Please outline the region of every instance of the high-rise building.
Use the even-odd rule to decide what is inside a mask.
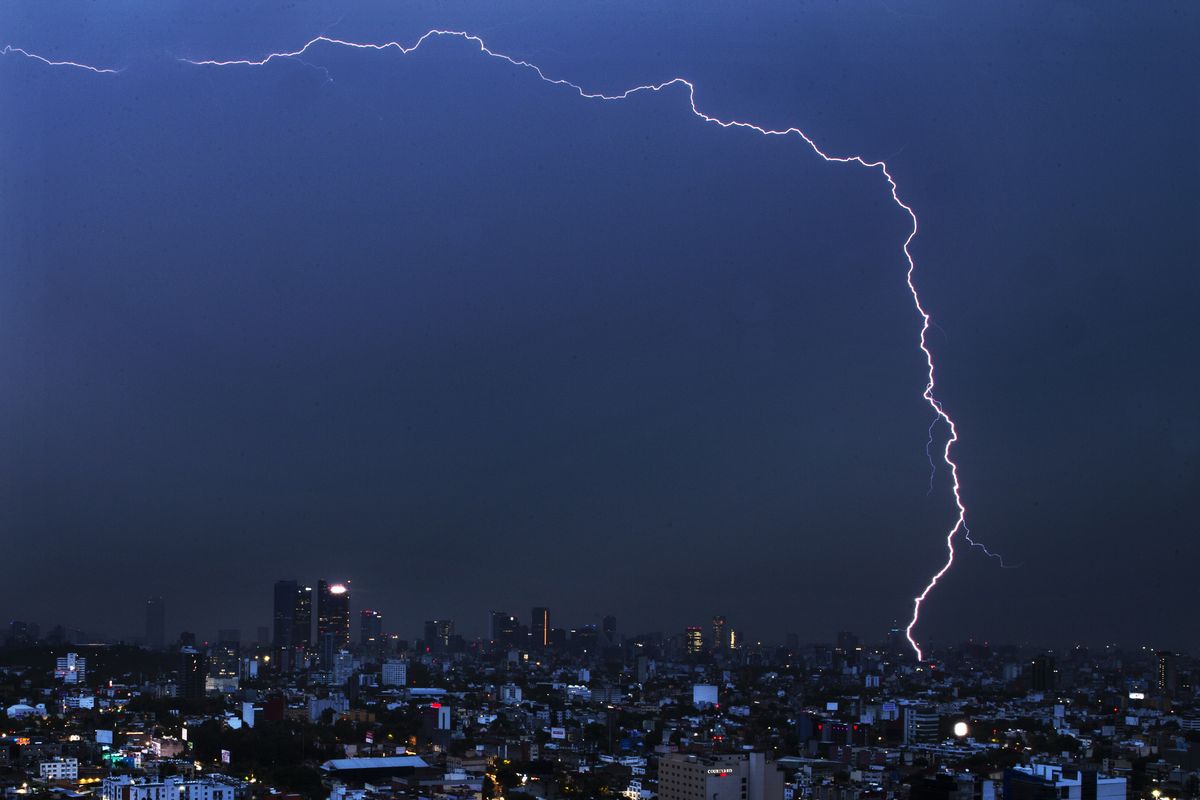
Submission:
[[[350,595],[348,587],[341,583],[330,583],[324,580],[319,580],[317,590],[317,632],[318,640],[323,646],[327,636],[331,638],[335,651],[348,648],[350,641]]]
[[[239,677],[240,671],[240,630],[236,629],[219,629],[216,645],[211,648],[210,673],[212,677],[223,679],[235,679]]]
[[[493,646],[499,649],[506,649],[516,646],[519,628],[519,623],[516,617],[503,611],[492,611],[490,618],[490,639]]]
[[[940,742],[939,717],[936,711],[922,707],[909,705],[904,707],[903,722],[903,744],[908,745],[933,745]]]
[[[294,580],[278,580],[274,586],[273,641],[274,647],[280,651],[298,648],[308,648],[311,644],[312,610],[312,587],[303,586]]]
[[[359,643],[361,647],[373,650],[378,650],[382,648],[384,643],[383,630],[383,617],[380,612],[369,609],[363,609],[360,613],[360,639]]]
[[[712,648],[715,650],[729,649],[729,627],[726,618],[722,615],[715,615],[712,620]]]
[[[162,650],[165,645],[165,606],[163,598],[156,596],[146,600],[146,617],[145,622],[146,644],[152,650]]]
[[[180,649],[180,666],[177,684],[177,696],[188,699],[204,698],[205,694],[207,671],[207,657],[194,648],[185,646]]]
[[[533,607],[531,614],[531,642],[534,648],[544,648],[550,645],[550,638],[549,609],[545,607]]]
[[[1165,650],[1157,652],[1158,665],[1157,670],[1157,687],[1159,692],[1168,694],[1173,693],[1178,689],[1178,681],[1175,654]]]
[[[697,626],[688,626],[685,631],[685,646],[687,653],[692,654],[700,653],[703,648],[703,632],[701,627]]]
[[[429,620],[424,623],[424,640],[425,646],[430,652],[441,653],[447,652],[450,648],[450,641],[453,636],[454,624],[452,620]]]
[[[69,652],[64,656],[58,657],[56,661],[55,677],[65,684],[82,684],[86,682],[87,664],[86,658],[73,652]]]
[[[383,664],[381,668],[381,683],[385,686],[402,686],[406,685],[407,679],[407,662],[401,659],[388,659]]]
[[[1034,659],[1030,666],[1030,688],[1034,691],[1043,692],[1054,691],[1057,685],[1057,670],[1054,657],[1048,654],[1041,654]]]

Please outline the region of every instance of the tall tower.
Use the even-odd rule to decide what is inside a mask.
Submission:
[[[534,648],[546,648],[549,644],[549,633],[550,629],[549,620],[549,610],[545,607],[533,607],[531,614],[531,643]]]
[[[313,607],[313,589],[309,586],[298,585],[294,596],[293,629],[291,643],[294,648],[303,648],[308,649],[312,643]]]
[[[383,617],[380,612],[369,609],[363,609],[360,613],[360,637],[359,644],[364,648],[378,649],[382,647],[384,639],[383,634]]]
[[[163,650],[165,643],[165,605],[162,596],[150,597],[146,602],[146,638],[147,646],[152,650]]]
[[[350,595],[348,587],[341,583],[329,583],[324,580],[319,580],[317,590],[317,635],[319,644],[324,648],[328,640],[334,650],[347,649],[350,641],[350,613],[349,609]]]
[[[702,629],[698,626],[688,626],[685,631],[685,646],[687,654],[695,654],[701,652],[703,648],[703,636]]]
[[[725,617],[721,615],[715,615],[712,620],[712,649],[716,650],[729,649],[729,629],[727,621]]]

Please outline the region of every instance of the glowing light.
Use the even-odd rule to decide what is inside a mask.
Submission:
[[[342,584],[335,584],[329,587],[329,592],[334,595],[340,595],[345,594],[348,590],[346,586]]]
[[[0,51],[0,55],[17,54],[43,63],[50,66],[63,66],[76,68],[102,74],[116,74],[124,71],[123,69],[105,68],[72,61],[56,61],[20,48],[9,45],[5,45]]]
[[[932,442],[932,431],[939,421],[946,426],[947,436],[940,458],[948,468],[956,514],[945,535],[946,557],[940,568],[929,578],[921,592],[913,600],[911,619],[905,629],[905,636],[919,660],[923,661],[923,653],[913,633],[919,621],[922,604],[954,564],[955,540],[961,534],[964,541],[1005,565],[1000,557],[972,538],[966,523],[966,511],[957,463],[951,455],[959,436],[957,424],[935,395],[935,364],[927,341],[932,318],[922,303],[914,278],[916,264],[910,248],[920,228],[914,209],[901,199],[896,181],[885,161],[868,159],[859,155],[829,155],[799,127],[769,128],[742,120],[720,118],[701,111],[696,102],[696,85],[688,79],[677,77],[661,82],[638,85],[617,94],[592,92],[568,80],[550,77],[536,64],[489,49],[481,37],[464,31],[435,29],[427,31],[407,47],[396,40],[379,43],[349,41],[324,35],[314,37],[295,50],[270,53],[259,59],[178,59],[196,66],[230,67],[234,66],[261,67],[275,60],[299,59],[311,49],[321,44],[367,51],[395,50],[402,55],[411,54],[432,38],[456,38],[472,44],[484,55],[530,71],[545,83],[570,89],[583,99],[619,102],[639,93],[657,93],[677,87],[686,92],[691,113],[704,122],[728,129],[740,129],[771,137],[795,137],[800,139],[818,156],[829,163],[850,164],[878,171],[886,183],[893,202],[910,220],[911,225],[900,249],[907,265],[905,280],[921,323],[917,343],[925,362],[926,384],[921,395],[934,413],[928,449]],[[18,48],[6,45],[1,54],[17,53],[53,66],[72,66],[100,73],[111,73],[120,71],[67,61],[54,61]],[[330,590],[338,594],[346,592],[345,586],[336,585]]]
[[[967,736],[969,729],[967,723],[963,721],[958,721],[953,728],[953,732],[956,737],[961,738]]]

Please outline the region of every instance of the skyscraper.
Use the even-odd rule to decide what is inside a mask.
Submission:
[[[549,610],[545,607],[533,607],[531,615],[531,643],[534,648],[546,648],[549,644],[549,633],[550,629],[549,618]]]
[[[453,635],[454,624],[452,620],[429,620],[424,623],[424,642],[427,649],[431,652],[441,653],[449,650],[450,639]]]
[[[312,607],[312,588],[300,585],[296,580],[278,580],[274,586],[273,643],[277,649],[307,648],[311,643]]]
[[[146,602],[146,644],[152,650],[162,650],[165,644],[165,606],[163,598],[158,596],[149,598]]]
[[[1157,688],[1161,693],[1172,694],[1178,689],[1178,679],[1176,665],[1176,658],[1173,652],[1164,650],[1157,652],[1158,665],[1157,674]]]
[[[729,629],[727,621],[725,617],[721,615],[715,615],[712,620],[712,640],[711,645],[714,650],[728,649],[729,645]]]
[[[364,609],[360,612],[360,646],[374,650],[381,649],[384,641],[382,623],[382,614],[376,610]]]
[[[703,635],[702,628],[698,626],[688,626],[685,631],[685,647],[688,654],[695,654],[701,652],[703,648]]]
[[[313,588],[308,586],[298,586],[295,595],[293,631],[291,643],[293,648],[310,648],[312,641],[313,611]]]
[[[490,638],[493,646],[499,648],[510,648],[516,645],[518,636],[519,624],[516,617],[504,611],[492,611],[491,616],[491,625]]]
[[[340,583],[331,584],[324,580],[319,580],[317,590],[317,631],[318,641],[324,642],[327,634],[330,638],[335,649],[345,649],[350,645],[350,614],[349,607],[350,595],[348,587]]]
[[[177,683],[177,696],[187,699],[203,698],[205,694],[207,673],[207,658],[193,647],[181,647],[180,654],[181,663]]]

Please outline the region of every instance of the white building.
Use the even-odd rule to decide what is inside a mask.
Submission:
[[[335,718],[349,710],[349,701],[344,695],[332,694],[326,698],[318,698],[312,695],[308,699],[308,709],[310,722],[319,722],[324,711],[328,709],[332,710]]]
[[[1092,773],[1084,773],[1070,767],[1051,764],[1040,764],[1035,762],[1027,766],[1016,766],[1010,771],[1008,780],[1014,777],[1038,783],[1053,784],[1057,796],[1063,800],[1082,800],[1085,782],[1095,781],[1095,800],[1126,800],[1126,779],[1122,777],[1110,777]]]
[[[381,681],[384,686],[405,686],[407,681],[407,665],[406,661],[398,659],[388,659],[383,663],[381,671]]]
[[[718,687],[714,685],[698,684],[693,685],[693,705],[699,708],[707,706],[714,706],[718,704]]]
[[[512,683],[501,685],[499,692],[499,698],[502,703],[510,705],[518,704],[522,701],[523,695],[521,688]]]
[[[28,705],[27,703],[21,702],[7,707],[6,714],[8,718],[13,719],[37,716],[46,717],[48,714],[44,703],[40,703],[35,706]]]
[[[360,664],[349,651],[341,650],[334,656],[331,674],[331,683],[336,686],[344,686],[349,680],[355,671],[359,668]]]
[[[69,652],[64,656],[56,659],[55,678],[66,684],[75,684],[84,683],[86,678],[86,659],[73,652]]]
[[[44,761],[39,764],[39,777],[45,780],[72,781],[78,780],[78,759],[58,757],[48,761]]]
[[[151,782],[144,779],[134,779],[127,775],[105,777],[101,783],[100,800],[234,800],[237,789],[236,783],[230,779],[220,780],[212,778],[193,780],[186,780],[175,777],[169,777],[160,782]]]

